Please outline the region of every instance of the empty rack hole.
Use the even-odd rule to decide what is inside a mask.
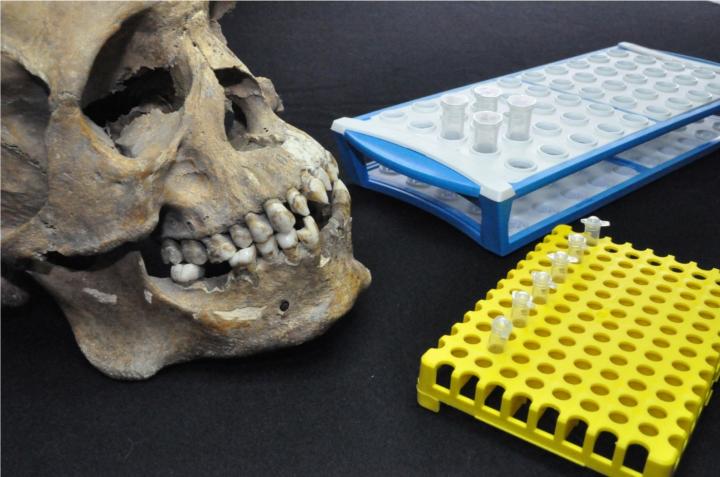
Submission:
[[[611,432],[607,431],[602,431],[604,432],[599,433],[595,441],[595,444],[593,449],[593,453],[601,456],[611,461],[615,451],[617,436]]]
[[[648,450],[643,446],[639,444],[630,444],[626,451],[623,466],[629,468],[638,472],[643,473],[648,455]]]

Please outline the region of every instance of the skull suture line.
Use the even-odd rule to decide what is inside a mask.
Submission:
[[[369,272],[353,258],[350,234],[350,197],[331,155],[307,135],[282,121],[274,112],[283,107],[269,80],[254,76],[226,46],[217,21],[224,4],[107,2],[8,3],[2,8],[2,258],[28,270],[59,302],[85,355],[98,368],[112,377],[131,379],[147,378],[166,365],[195,358],[238,356],[299,343],[319,334],[350,308],[359,292],[370,283]]]

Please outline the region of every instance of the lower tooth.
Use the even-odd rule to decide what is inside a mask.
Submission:
[[[323,168],[319,167],[313,171],[313,175],[320,180],[325,188],[328,192],[332,190],[332,183],[326,171]]]
[[[230,266],[234,268],[242,266],[247,266],[252,264],[255,262],[257,253],[255,245],[249,247],[241,249],[234,254],[228,261]]]
[[[296,231],[293,229],[288,232],[284,233],[276,233],[275,237],[280,248],[284,249],[288,249],[297,245],[298,239]]]
[[[256,243],[257,250],[260,252],[263,257],[271,258],[277,255],[279,252],[276,240],[274,237],[270,237],[267,241],[260,243]]]
[[[161,255],[162,261],[166,264],[171,264],[175,265],[180,263],[183,257],[180,246],[175,240],[171,239],[163,239],[161,246]]]
[[[206,263],[208,258],[206,250],[203,244],[195,240],[182,240],[181,245],[182,253],[185,260],[186,261],[192,264],[198,265],[202,265]]]
[[[171,277],[174,282],[182,284],[188,284],[200,278],[204,275],[204,270],[202,267],[192,264],[176,264],[171,267]]]
[[[310,248],[314,248],[318,245],[319,241],[319,230],[315,221],[312,216],[303,217],[303,221],[305,226],[301,229],[297,231],[297,236],[300,241],[305,245]]]
[[[233,256],[237,249],[233,244],[229,237],[223,234],[216,234],[208,238],[203,239],[203,242],[207,248],[209,261],[212,263],[220,263],[228,260]]]

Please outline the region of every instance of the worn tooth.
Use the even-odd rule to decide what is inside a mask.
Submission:
[[[246,222],[251,233],[253,240],[257,243],[266,242],[274,234],[274,230],[265,216],[252,213],[248,213],[245,217]]]
[[[330,179],[333,183],[338,180],[339,176],[339,170],[337,166],[332,159],[331,157],[326,168],[326,170]]]
[[[207,248],[209,261],[212,263],[219,263],[227,260],[232,257],[236,251],[236,247],[228,236],[224,234],[216,234],[208,238],[203,239],[203,242]]]
[[[298,241],[297,233],[293,228],[289,232],[281,233],[280,232],[275,234],[275,237],[278,244],[282,249],[288,249],[297,245]]]
[[[297,214],[304,216],[306,216],[310,214],[306,198],[295,188],[289,189],[286,197],[292,211]]]
[[[179,264],[183,259],[182,252],[180,246],[177,241],[167,238],[163,240],[161,246],[161,256],[163,263],[168,264]]]
[[[238,250],[228,261],[231,267],[235,268],[238,267],[251,265],[255,262],[257,254],[256,247],[253,245],[249,246],[249,247]]]
[[[313,175],[322,182],[325,189],[328,192],[332,190],[332,183],[326,171],[323,168],[319,167],[313,171]]]
[[[265,202],[264,207],[267,217],[275,230],[282,233],[286,233],[294,229],[293,228],[295,223],[295,216],[277,199],[271,199]]]
[[[339,179],[334,182],[333,197],[333,203],[337,203],[350,204],[351,200],[350,194],[346,186],[342,180]]]
[[[308,182],[305,188],[304,193],[307,199],[312,201],[319,202],[323,204],[328,204],[329,202],[328,196],[322,181],[314,177],[308,181]]]
[[[276,240],[272,235],[267,241],[260,243],[256,243],[257,250],[260,252],[263,257],[273,258],[279,254],[279,252]]]
[[[319,241],[319,230],[315,221],[312,216],[303,217],[303,221],[305,226],[301,229],[297,231],[297,236],[300,241],[305,245],[310,248],[314,248],[318,245]]]
[[[243,225],[237,224],[230,227],[229,232],[233,242],[239,248],[246,248],[253,244],[253,238],[251,233],[249,229]]]
[[[182,254],[186,262],[197,265],[202,265],[206,263],[208,259],[207,253],[204,245],[200,242],[196,240],[182,240],[181,245]]]
[[[204,268],[194,264],[176,264],[171,267],[171,279],[175,282],[181,284],[188,284],[204,276]]]

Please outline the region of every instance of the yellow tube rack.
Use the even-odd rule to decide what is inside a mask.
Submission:
[[[483,299],[432,348],[422,356],[417,388],[419,404],[437,413],[441,402],[574,462],[610,476],[668,476],[674,472],[702,409],[712,395],[712,385],[720,373],[720,269],[702,270],[694,263],[678,263],[673,256],[658,257],[651,250],[637,251],[629,244],[615,244],[607,236],[586,251],[581,264],[571,265],[567,280],[552,291],[547,303],[534,307],[527,327],[514,329],[502,354],[487,351],[491,320],[498,315],[510,316],[512,290],[531,290],[530,272],[549,269],[548,253],[567,248],[568,225],[558,226]]]

